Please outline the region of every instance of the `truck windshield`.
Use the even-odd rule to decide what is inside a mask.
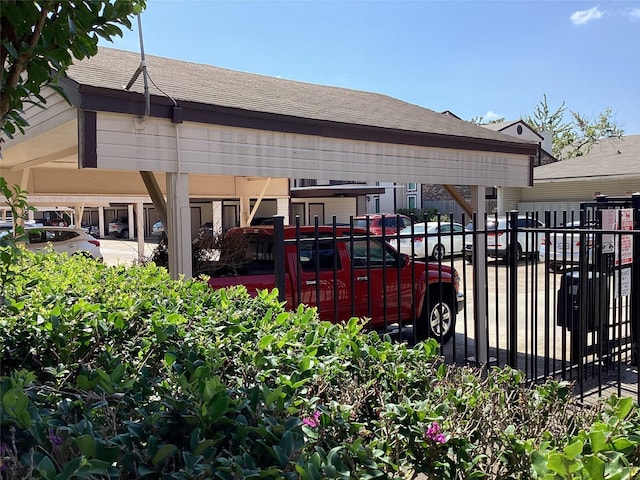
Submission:
[[[222,245],[219,263],[219,267],[231,271],[236,274],[251,275],[257,275],[270,273],[274,273],[273,242],[273,237],[251,234],[244,235],[238,234],[226,236]]]

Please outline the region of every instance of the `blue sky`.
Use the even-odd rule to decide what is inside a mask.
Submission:
[[[640,1],[577,1],[565,0],[457,1],[351,0],[345,1],[147,0],[148,6],[142,17],[145,53],[295,80],[382,93],[437,111],[450,110],[465,120],[481,116],[487,121],[501,116],[509,120],[532,114],[545,93],[550,107],[556,109],[564,101],[569,109],[592,117],[610,107],[615,121],[628,134],[640,134]],[[139,51],[138,32],[136,28],[110,46],[127,50]]]

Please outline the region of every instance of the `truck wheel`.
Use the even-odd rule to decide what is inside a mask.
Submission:
[[[521,245],[518,243],[516,246],[516,253],[515,251],[516,259],[516,263],[522,258],[523,252]],[[511,257],[509,253],[509,251],[507,251],[507,253],[504,258],[504,263],[508,265],[509,264],[511,263]]]
[[[437,261],[441,261],[445,256],[446,254],[446,250],[443,244],[437,244],[434,248],[432,253],[432,257]]]
[[[425,309],[418,325],[417,334],[419,341],[429,338],[434,338],[442,345],[448,342],[454,333],[456,316],[455,310],[452,306],[450,300],[443,299],[440,302],[438,296],[432,295],[428,305],[425,305]]]

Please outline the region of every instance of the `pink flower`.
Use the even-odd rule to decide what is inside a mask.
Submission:
[[[426,429],[426,437],[431,440],[437,443],[441,444],[446,443],[446,436],[442,432],[440,425],[435,421]]]
[[[9,451],[9,449],[5,443],[1,443],[3,444],[0,444],[0,472],[6,471],[8,467],[8,459],[4,458],[5,456]]]
[[[312,428],[315,428],[319,426],[320,422],[320,418],[321,412],[317,409],[312,416],[303,418],[302,423]]]
[[[56,433],[53,428],[49,428],[49,436],[48,436],[50,443],[51,441],[52,446],[56,447],[60,445],[62,443],[63,439],[59,436]]]

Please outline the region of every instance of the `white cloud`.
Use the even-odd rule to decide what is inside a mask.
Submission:
[[[504,116],[500,114],[496,113],[492,111],[490,111],[485,114],[482,121],[488,122],[503,118],[504,118]]]
[[[587,10],[575,11],[570,17],[572,23],[576,25],[580,25],[585,24],[593,20],[596,20],[600,18],[604,15],[604,12],[600,11],[597,6]]]
[[[632,8],[626,12],[626,15],[630,18],[636,20],[640,20],[640,8]]]

